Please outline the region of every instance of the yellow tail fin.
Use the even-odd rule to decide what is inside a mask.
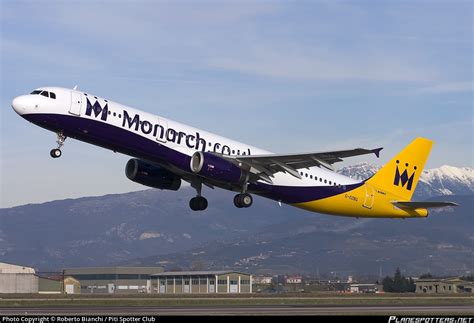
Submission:
[[[367,183],[386,191],[392,193],[398,197],[403,201],[410,201],[429,155],[433,144],[433,142],[425,138],[417,138],[406,147],[395,157],[391,160],[379,171],[367,181]]]

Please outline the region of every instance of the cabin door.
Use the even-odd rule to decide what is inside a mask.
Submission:
[[[369,209],[372,209],[374,202],[375,193],[375,189],[372,186],[365,184],[366,191],[365,198],[363,206]]]
[[[79,116],[81,111],[82,103],[82,94],[74,91],[71,91],[71,104],[70,108],[69,113]]]

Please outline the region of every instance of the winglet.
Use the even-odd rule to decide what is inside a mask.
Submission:
[[[383,147],[379,147],[381,148],[373,149],[372,151],[376,156],[378,159],[380,156],[380,151],[383,150]]]

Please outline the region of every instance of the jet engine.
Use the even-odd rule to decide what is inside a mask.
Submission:
[[[235,184],[241,184],[245,182],[247,175],[246,171],[234,164],[220,157],[210,153],[198,151],[194,153],[191,159],[190,164],[191,171],[203,177],[217,181]]]
[[[177,191],[180,187],[181,183],[181,178],[173,173],[165,169],[160,167],[138,159],[130,159],[126,165],[125,171],[127,178],[134,182],[150,187],[154,188]]]

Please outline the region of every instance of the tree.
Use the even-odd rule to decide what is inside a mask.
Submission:
[[[394,281],[393,287],[393,291],[399,293],[401,293],[405,291],[407,283],[405,279],[401,274],[400,269],[397,267],[394,277],[393,281]]]
[[[416,285],[413,279],[410,276],[408,284],[408,288],[407,292],[408,292],[412,293],[416,291]]]
[[[388,276],[384,278],[382,284],[383,284],[383,288],[385,292],[391,292],[398,293],[413,292],[417,289],[412,278],[408,279],[403,276],[399,268],[397,268],[393,278]]]
[[[384,278],[382,282],[384,292],[394,292],[394,282],[392,278],[388,276]]]

